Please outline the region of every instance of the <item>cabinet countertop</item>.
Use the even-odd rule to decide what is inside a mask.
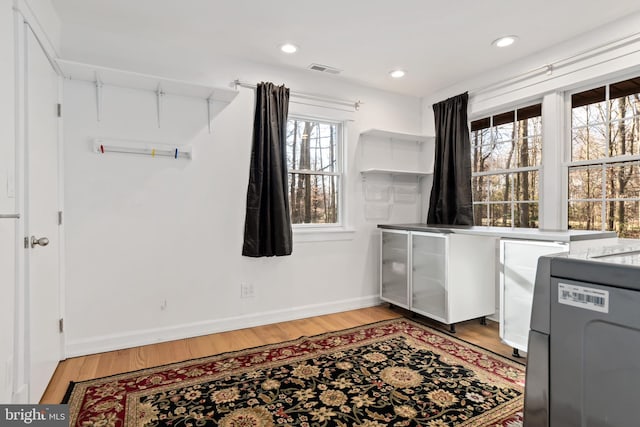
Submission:
[[[597,231],[581,230],[553,231],[541,230],[533,228],[519,228],[476,226],[446,225],[442,225],[418,223],[411,224],[379,224],[378,228],[385,229],[452,234],[460,234],[530,240],[568,242],[597,239],[616,238],[617,234],[612,231]]]

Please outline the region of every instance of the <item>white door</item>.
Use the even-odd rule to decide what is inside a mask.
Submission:
[[[26,79],[25,207],[25,233],[28,239],[25,262],[27,349],[29,376],[29,402],[39,401],[61,357],[61,337],[59,329],[60,310],[58,202],[58,121],[57,113],[58,89],[57,75],[31,30],[27,28],[25,45],[26,53]],[[39,244],[32,245],[34,239],[40,239]]]

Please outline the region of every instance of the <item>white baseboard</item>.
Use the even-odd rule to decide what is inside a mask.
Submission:
[[[369,296],[328,303],[309,305],[246,315],[160,328],[134,331],[120,334],[112,334],[84,339],[67,341],[65,351],[65,357],[73,357],[104,352],[174,340],[263,325],[356,309],[374,306],[381,303],[378,295]]]

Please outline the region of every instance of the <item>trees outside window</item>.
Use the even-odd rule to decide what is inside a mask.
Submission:
[[[591,230],[609,230],[616,231],[620,237],[640,237],[640,77],[623,81],[576,93],[571,96],[571,160],[568,170],[568,220],[569,228]]]
[[[340,199],[342,180],[342,165],[341,161],[342,143],[342,124],[297,118],[289,118],[287,125],[287,158],[289,175],[288,190],[292,224],[340,224]]]
[[[542,145],[542,127],[541,104],[536,104],[476,120],[471,122],[472,189],[474,204],[474,225],[530,228],[538,226],[539,174]]]

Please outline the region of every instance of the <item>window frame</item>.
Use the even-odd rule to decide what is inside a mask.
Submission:
[[[469,121],[470,142],[472,169],[471,177],[472,181],[472,195],[475,196],[473,189],[473,180],[477,177],[485,177],[502,176],[511,181],[509,200],[499,201],[483,200],[479,201],[473,198],[474,220],[475,226],[475,211],[479,206],[486,210],[486,216],[491,221],[491,205],[510,206],[510,225],[500,226],[496,225],[495,227],[510,228],[515,228],[515,220],[517,205],[532,204],[537,204],[538,229],[542,218],[540,217],[543,197],[542,190],[543,157],[544,145],[543,99],[533,99],[526,102],[482,113],[474,115]],[[513,112],[514,118],[512,122],[515,126],[518,122],[518,110],[540,105],[540,115],[541,121],[540,133],[526,138],[540,138],[540,157],[537,166],[525,166],[496,169],[480,172],[473,172],[473,155],[474,147],[482,145],[492,145],[494,141],[495,129],[503,124],[494,125],[494,117]],[[537,171],[537,199],[521,200],[516,200],[515,195],[514,177],[519,173]],[[490,141],[482,144],[474,144],[471,122],[489,119],[489,127],[484,129],[489,129]],[[498,144],[513,141],[509,139],[496,141]],[[489,186],[488,182],[484,184]]]
[[[640,73],[636,70],[634,73],[607,77],[589,85],[583,85],[564,92],[567,118],[563,168],[563,172],[567,178],[564,188],[565,195],[564,202],[566,213],[567,229],[571,230],[570,222],[571,203],[600,203],[600,226],[599,231],[607,231],[607,207],[609,203],[621,201],[636,202],[640,201],[640,197],[621,198],[617,197],[607,197],[607,182],[606,178],[608,170],[612,167],[635,163],[635,166],[640,168],[640,154],[610,156],[608,148],[604,150],[605,156],[600,158],[583,160],[573,160],[573,133],[575,129],[583,129],[591,126],[602,125],[605,129],[605,140],[610,144],[611,125],[630,118],[621,118],[613,119],[611,113],[611,107],[610,86],[632,79],[640,78]],[[572,96],[579,93],[597,89],[605,86],[605,98],[601,102],[605,103],[607,117],[606,121],[595,121],[589,125],[580,125],[573,127]],[[600,198],[571,198],[570,186],[571,182],[571,171],[589,168],[600,171],[601,175],[600,192]]]
[[[311,234],[318,233],[341,233],[354,231],[345,228],[346,210],[346,198],[344,194],[346,186],[345,184],[346,168],[345,156],[346,124],[345,120],[332,119],[320,116],[290,113],[287,119],[287,122],[294,120],[336,125],[337,129],[336,135],[337,139],[335,153],[337,158],[335,170],[331,172],[295,169],[288,169],[287,176],[295,174],[309,175],[332,176],[336,176],[338,195],[336,199],[338,206],[338,222],[334,223],[292,223],[293,235],[304,236],[304,241],[329,240],[344,240],[338,236],[334,238],[327,239],[327,237],[315,237]],[[287,179],[287,188],[290,188],[290,183]],[[291,206],[289,206],[290,213],[291,215]]]

